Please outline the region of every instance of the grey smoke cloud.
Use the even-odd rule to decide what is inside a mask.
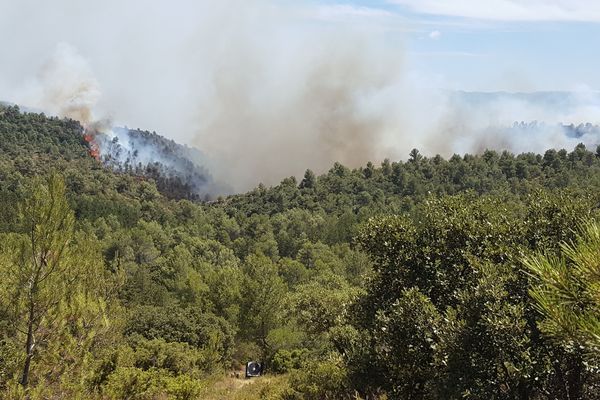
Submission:
[[[299,175],[308,167],[321,171],[326,170],[335,160],[353,166],[381,156],[380,150],[389,116],[396,111],[394,103],[397,99],[388,96],[387,91],[400,81],[404,70],[402,48],[383,46],[384,38],[377,33],[357,31],[343,25],[332,27],[313,22],[309,30],[305,20],[299,20],[286,9],[271,9],[272,16],[268,19],[258,18],[252,13],[238,14],[234,23],[227,26],[211,44],[209,68],[203,82],[198,82],[197,99],[194,103],[198,105],[194,143],[210,155],[217,156],[219,164],[215,171],[232,171],[224,179],[238,187],[250,182],[266,181],[270,183],[287,175]]]
[[[49,60],[43,64],[39,72],[33,77],[26,81],[24,85],[11,100],[27,106],[50,114],[64,116],[78,120],[87,125],[94,120],[92,113],[101,95],[100,87],[87,61],[71,46],[65,43],[59,43]]]
[[[64,0],[49,2],[0,0],[0,34],[15,39],[6,43],[3,52],[12,56],[0,65],[0,98],[87,121],[109,118],[116,124],[153,130],[180,142],[198,147],[208,158],[204,161],[215,178],[243,191],[261,182],[274,184],[286,176],[301,175],[306,168],[325,172],[336,160],[353,167],[388,158],[404,158],[414,146],[427,155],[472,152],[490,148],[518,151],[542,151],[550,147],[572,147],[582,140],[593,146],[598,137],[569,138],[559,129],[522,134],[495,127],[512,125],[513,121],[545,121],[550,125],[557,123],[600,122],[598,94],[583,90],[567,104],[541,102],[536,98],[497,96],[475,99],[436,89],[444,84],[413,70],[398,34],[389,34],[391,15],[360,11],[361,25],[353,8],[318,8],[312,3],[227,0],[217,2],[184,0],[168,2],[129,1],[79,2]]]

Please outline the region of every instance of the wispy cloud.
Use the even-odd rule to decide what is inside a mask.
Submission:
[[[600,2],[596,0],[482,0],[475,1],[465,0],[389,0],[390,3],[406,6],[415,12],[429,14],[502,21],[571,21],[600,22]]]
[[[489,54],[461,51],[430,51],[428,52],[409,52],[407,55],[417,57],[489,57]]]
[[[325,5],[317,7],[317,13],[320,18],[328,20],[344,18],[383,18],[396,16],[393,13],[383,9],[347,4],[335,4],[331,5]]]
[[[366,30],[371,31],[405,33],[423,32],[424,28],[419,23],[415,23],[397,10],[367,6],[347,2],[341,3],[322,4],[308,7],[305,10],[309,19],[313,19],[328,24],[339,24],[353,30]],[[425,28],[429,31],[434,28]]]
[[[429,33],[429,38],[436,40],[440,38],[441,36],[441,32],[439,30],[435,30]]]

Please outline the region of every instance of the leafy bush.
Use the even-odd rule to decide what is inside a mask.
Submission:
[[[161,371],[157,370],[145,371],[141,369],[133,367],[120,367],[111,374],[103,391],[106,396],[111,399],[150,400],[157,398],[163,390],[161,379]]]
[[[166,370],[173,374],[191,374],[197,370],[206,371],[212,367],[206,364],[203,351],[193,347],[186,343],[172,342],[167,342],[162,339],[147,340],[138,336],[132,340],[134,352],[133,354],[134,366],[143,370],[160,369]]]
[[[276,352],[272,358],[270,365],[270,370],[276,373],[285,373],[295,369],[301,369],[308,356],[308,349],[295,349],[291,350],[281,349]]]
[[[173,376],[167,371],[159,369],[154,369],[146,371],[138,368],[130,367],[123,367],[116,370],[109,378],[103,392],[109,399],[151,400],[162,399],[187,400],[197,399],[205,386],[203,382],[186,375],[179,375]]]
[[[291,390],[287,392],[284,398],[289,400],[301,398],[307,400],[340,399],[355,399],[353,391],[349,387],[346,370],[342,363],[338,360],[326,360],[319,362],[311,362],[307,364],[301,369],[292,371],[289,379]]]
[[[125,333],[129,335],[137,334],[147,339],[161,339],[167,342],[182,342],[204,350],[207,361],[213,362],[224,365],[231,359],[233,348],[233,333],[227,321],[210,313],[197,313],[190,309],[184,309],[176,307],[169,307],[139,306],[133,310],[125,328]]]

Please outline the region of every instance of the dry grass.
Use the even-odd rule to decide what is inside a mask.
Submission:
[[[275,375],[246,379],[241,374],[242,378],[238,378],[230,376],[215,377],[210,383],[201,397],[204,400],[248,400],[265,399],[274,400],[279,399],[281,394],[287,387],[287,375]]]

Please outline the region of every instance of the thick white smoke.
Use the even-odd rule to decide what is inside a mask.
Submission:
[[[64,116],[78,120],[85,124],[92,122],[93,118],[92,112],[100,98],[100,87],[86,59],[79,54],[76,49],[66,43],[59,43],[51,56],[42,66],[38,73],[26,81],[23,86],[10,100],[22,105],[54,115]]]
[[[542,151],[551,147],[572,147],[582,140],[593,146],[600,140],[594,136],[579,138],[566,137],[556,123],[600,122],[599,95],[587,90],[563,103],[533,96],[469,95],[434,89],[445,82],[433,84],[431,78],[414,70],[401,42],[402,22],[384,13],[372,13],[349,7],[320,7],[312,3],[224,0],[220,2],[183,0],[160,3],[133,0],[126,3],[110,0],[83,5],[66,0],[41,3],[31,0],[0,3],[0,34],[16,38],[3,52],[14,56],[0,67],[0,98],[87,121],[93,118],[110,118],[120,124],[154,130],[177,141],[200,148],[209,159],[203,160],[216,178],[232,185],[237,191],[254,187],[258,182],[275,183],[289,175],[301,175],[307,167],[322,173],[337,160],[352,167],[386,158],[404,158],[414,146],[426,155],[476,152],[488,148],[522,151]],[[520,132],[514,129],[498,129],[519,121],[545,121],[550,128]],[[32,31],[21,27],[24,18],[39,29]]]
[[[311,29],[306,29],[307,21],[289,14],[291,10],[274,8],[269,18],[259,18],[250,11],[238,13],[234,23],[228,24],[210,44],[208,52],[194,52],[200,56],[197,63],[208,60],[208,67],[196,90],[197,106],[194,142],[208,154],[217,157],[218,171],[224,171],[224,179],[238,187],[263,181],[274,182],[285,176],[302,174],[305,169],[326,170],[335,160],[353,166],[384,156],[382,146],[389,129],[388,123],[394,115],[403,114],[402,104],[408,104],[407,93],[401,91],[392,97],[389,92],[402,81],[404,72],[402,47],[385,45],[385,36],[376,32],[357,31],[343,24],[332,27],[314,21]],[[201,34],[208,36],[212,28]]]

